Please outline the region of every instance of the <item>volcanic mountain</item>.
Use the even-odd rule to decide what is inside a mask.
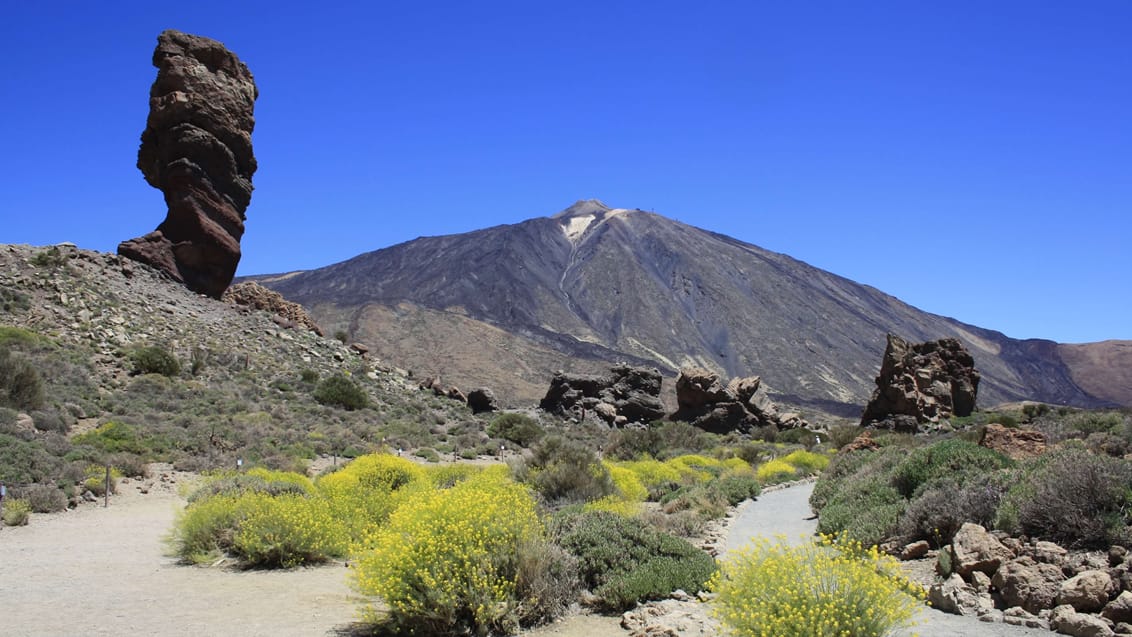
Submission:
[[[1057,342],[1019,339],[919,310],[891,296],[783,255],[644,211],[610,208],[596,200],[585,200],[555,215],[456,235],[420,238],[315,270],[250,278],[306,306],[328,332],[344,331],[382,357],[422,375],[439,374],[462,387],[489,385],[508,403],[523,403],[540,398],[554,369],[593,371],[618,361],[655,366],[668,375],[691,363],[731,376],[759,375],[777,399],[855,416],[872,391],[888,331],[913,341],[955,336],[968,346],[982,375],[980,404],[1027,399],[1079,406],[1097,406],[1111,402],[1112,395],[1081,389]],[[1074,360],[1096,361],[1097,357],[1076,356]]]

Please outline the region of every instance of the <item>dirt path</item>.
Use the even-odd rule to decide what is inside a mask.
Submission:
[[[184,500],[172,494],[140,495],[126,487],[124,495],[112,498],[110,508],[87,507],[68,513],[32,516],[29,526],[0,529],[0,634],[23,637],[82,635],[92,636],[157,635],[196,637],[209,635],[290,636],[333,635],[354,621],[355,599],[347,585],[342,564],[287,572],[253,571],[242,572],[181,566],[163,555],[163,540]]]

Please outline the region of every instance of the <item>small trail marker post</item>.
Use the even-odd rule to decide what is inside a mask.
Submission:
[[[104,508],[108,508],[109,497],[111,489],[111,467],[108,463],[105,468],[105,481],[104,504]]]

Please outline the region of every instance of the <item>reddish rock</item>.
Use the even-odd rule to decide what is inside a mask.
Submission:
[[[240,240],[244,231],[245,211],[251,200],[252,178],[257,166],[252,150],[253,111],[258,92],[250,70],[231,52],[215,40],[170,30],[161,33],[152,59],[159,72],[150,92],[150,111],[136,162],[148,184],[162,191],[168,208],[165,220],[151,233],[118,244],[118,254],[162,270],[195,291],[219,299],[233,279],[240,257]]]
[[[882,426],[889,421],[899,423],[899,427],[916,429],[920,424],[933,423],[955,416],[968,416],[973,410],[976,403],[979,374],[974,370],[974,359],[958,340],[951,338],[912,344],[895,335],[889,334],[880,372],[876,380],[877,387],[862,415],[862,424]]]
[[[855,451],[863,450],[874,451],[879,449],[879,444],[872,439],[870,431],[866,430],[861,433],[850,442],[839,450],[839,453],[849,453]]]
[[[1046,439],[1042,433],[1034,430],[1008,428],[1000,424],[988,424],[983,431],[979,444],[984,447],[994,450],[1016,460],[1031,458],[1041,455],[1046,449]]]
[[[222,297],[224,301],[237,305],[244,306],[272,313],[318,334],[323,336],[323,331],[301,305],[287,300],[280,294],[254,282],[246,281],[232,286],[225,291]],[[361,344],[354,344],[353,348],[361,353],[358,348]]]

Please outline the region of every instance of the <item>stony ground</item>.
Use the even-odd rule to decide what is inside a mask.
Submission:
[[[65,513],[33,516],[28,526],[0,529],[0,634],[17,637],[142,635],[189,636],[220,634],[273,637],[351,634],[360,601],[348,587],[348,572],[342,563],[290,571],[248,571],[180,566],[164,554],[163,540],[184,502],[179,494],[188,475],[158,470],[151,479],[124,483],[108,508],[90,505]],[[665,634],[700,637],[719,634],[719,627],[707,617],[703,603],[671,600],[639,608],[623,623],[623,618],[575,615],[529,633],[529,637],[618,637]],[[778,535],[800,539],[814,530],[807,502],[812,485],[803,485],[768,493],[738,508],[725,527],[721,545],[733,549],[755,535]],[[917,627],[897,633],[899,637],[1040,637],[1051,633],[979,621],[924,609]]]

